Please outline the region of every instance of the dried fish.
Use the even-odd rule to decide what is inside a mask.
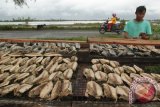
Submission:
[[[109,61],[110,65],[114,68],[118,67],[120,64],[116,61]]]
[[[135,70],[139,73],[143,73],[144,72],[143,69],[135,65],[133,66]]]
[[[2,69],[1,67],[1,72],[9,71],[13,66],[14,65],[6,65],[5,67],[4,65]]]
[[[64,71],[63,76],[64,74],[64,79],[69,79],[70,80],[71,79],[73,74],[73,70],[72,69],[68,69]]]
[[[109,64],[111,62],[109,60],[105,59],[99,59],[100,63],[103,64]]]
[[[103,64],[103,68],[105,73],[109,73],[114,72],[112,67],[106,64]]]
[[[42,54],[40,53],[28,53],[30,54],[25,54],[25,56],[29,57],[33,57],[42,56]]]
[[[63,57],[57,57],[59,58],[55,61],[59,63],[58,64],[62,62],[63,61]]]
[[[59,56],[57,57],[63,56],[61,54],[51,53],[45,53],[44,56],[48,57]]]
[[[95,71],[95,78],[99,81],[107,81],[108,76],[107,75],[107,74],[101,71],[97,71],[96,73]]]
[[[27,84],[21,84],[23,85],[19,85],[14,91],[14,95],[18,96],[22,96],[20,95],[22,94],[31,88],[33,85]]]
[[[103,83],[104,93],[105,97],[114,99],[116,102],[118,98],[117,96],[117,93],[116,88],[115,88],[110,85],[105,83],[104,85]]]
[[[35,62],[36,64],[40,63],[43,59],[43,57],[38,57]]]
[[[13,84],[3,87],[0,91],[0,95],[3,96],[11,92],[19,86],[19,84],[15,83],[17,84]]]
[[[127,101],[129,100],[129,91],[130,89],[128,87],[124,86],[117,86],[116,89],[118,95],[120,95],[120,99],[123,99]]]
[[[72,85],[70,81],[68,80],[64,80],[62,84],[62,90],[59,96],[62,97],[67,96],[72,94]]]
[[[122,73],[121,75],[121,79],[129,86],[131,85],[132,81],[132,80],[126,73]]]
[[[50,57],[48,57],[44,58],[41,62],[41,64],[45,66],[49,64],[50,60],[51,60]]]
[[[36,57],[32,57],[31,59],[27,60],[26,64],[24,65],[28,66],[34,64],[36,60]]]
[[[4,73],[0,74],[0,81],[2,81],[8,77],[9,75],[9,73],[5,72],[7,73]]]
[[[17,75],[16,74],[12,74],[8,76],[4,81],[11,81],[15,79],[16,79]]]
[[[108,75],[108,79],[107,83],[114,85],[122,85],[123,83],[122,79],[121,78],[118,74],[114,73],[109,73]]]
[[[86,97],[90,97],[88,96],[90,95],[96,98],[96,99],[100,99],[103,95],[102,87],[100,85],[93,81],[89,81],[88,83],[87,81],[87,86],[85,94]]]
[[[50,68],[49,73],[51,73],[55,72],[58,65],[58,62],[57,62]]]
[[[63,79],[64,77],[63,73],[60,71],[56,72],[54,72],[49,76],[49,80],[53,80],[56,81],[60,79]]]
[[[68,67],[66,63],[62,63],[64,64],[60,64],[62,65],[57,69],[56,70],[64,71],[68,69]]]
[[[63,62],[68,63],[72,62],[71,61],[69,58],[63,58]]]
[[[9,81],[5,81],[1,83],[0,84],[0,88],[6,86],[11,82]]]
[[[99,63],[99,59],[93,59],[91,60],[92,64],[98,64]]]
[[[79,59],[75,56],[72,56],[71,58],[71,62],[77,62],[78,60]]]
[[[154,79],[155,77],[155,79],[158,83],[160,80],[160,74],[152,73],[151,72],[151,77],[152,75]]]
[[[47,71],[45,69],[40,75],[33,80],[33,83],[40,83],[47,80],[45,79],[48,79],[49,75]]]
[[[36,73],[34,74],[40,74],[38,73],[44,69],[44,67],[45,66],[41,65],[37,67],[34,72]]]
[[[144,77],[147,77],[154,80],[156,79],[151,75],[147,73],[141,73],[140,75]]]
[[[14,82],[19,81],[25,78],[31,74],[27,73],[23,73],[18,75],[17,74],[16,80],[15,78]]]
[[[30,90],[28,96],[31,97],[39,96],[41,91],[47,83],[43,83],[39,85]]]
[[[49,98],[49,94],[52,90],[53,89],[53,85],[52,81],[49,81],[43,88],[40,93],[40,98]]]
[[[77,62],[73,62],[72,66],[72,70],[75,71],[76,71],[78,64]]]
[[[45,69],[48,71],[50,70],[53,65],[55,61],[53,61],[51,60],[48,65],[47,65]],[[58,65],[58,64],[57,63],[57,65]],[[44,68],[44,67],[43,66],[43,68]]]
[[[123,67],[126,73],[136,73],[136,70],[132,67],[124,65],[121,67]]]
[[[24,58],[23,58],[21,63],[18,65],[22,66],[26,64],[26,63],[29,59],[30,58],[26,57]]]
[[[24,79],[21,83],[24,84],[32,84],[33,81],[36,77],[33,75],[30,76]]]
[[[92,69],[85,68],[83,72],[83,75],[88,79],[94,80],[95,78],[95,77],[94,73]]]
[[[52,100],[56,98],[60,95],[62,87],[62,82],[61,81],[57,81],[53,88],[51,94],[51,98],[50,96],[49,100]]]
[[[133,73],[130,73],[130,77],[133,79],[142,77],[141,76],[141,75]]]

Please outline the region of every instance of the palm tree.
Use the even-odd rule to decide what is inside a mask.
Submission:
[[[27,5],[27,1],[26,3],[27,0],[13,0],[15,4],[16,5],[20,6]]]
[[[13,0],[16,5],[21,6],[25,4],[26,4],[26,0]]]

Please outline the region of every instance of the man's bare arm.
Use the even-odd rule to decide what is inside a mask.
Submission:
[[[129,32],[123,32],[123,34],[124,38],[128,39],[129,38],[128,33]]]

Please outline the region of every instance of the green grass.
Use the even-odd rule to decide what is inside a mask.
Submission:
[[[0,25],[0,29],[1,31],[4,30],[2,31],[8,30],[12,30],[10,31],[15,30],[35,30],[37,29],[33,26],[21,25]]]
[[[53,30],[57,30],[60,29],[60,30],[64,29],[65,31],[65,29],[70,30],[98,30],[100,25],[100,23],[90,23],[86,24],[76,23],[78,24],[68,25],[48,25],[43,28],[45,30],[51,30],[49,29]],[[0,30],[36,30],[36,26],[24,25],[0,25]],[[153,34],[157,34],[158,33],[159,35],[160,31],[160,25],[153,25],[152,23],[152,28]]]
[[[144,68],[144,72],[145,71],[148,73],[160,73],[160,65],[157,65],[153,66],[147,66]]]
[[[58,38],[58,37],[51,37],[51,38],[24,38],[24,39],[37,39],[37,40],[71,40],[71,41],[74,40],[74,41],[87,41],[87,39],[88,37],[82,35],[82,36],[78,36],[78,37],[63,37],[63,38]],[[122,38],[122,35],[117,35],[117,34],[104,34],[102,35],[102,34],[96,35],[96,36],[94,36],[94,37],[107,37],[107,38]],[[93,37],[93,36],[92,37]]]
[[[94,30],[98,31],[100,24],[98,23],[93,23],[83,24],[77,23],[79,24],[69,25],[50,25],[46,26],[41,30]],[[37,26],[21,25],[0,25],[0,30],[4,31],[7,30],[21,30],[19,31],[28,30],[37,30],[36,27]],[[152,25],[153,36],[151,36],[151,40],[160,40],[160,25]],[[122,34],[120,35],[112,33],[110,34],[106,33],[104,34],[99,34],[94,36],[97,37],[101,37],[116,38],[123,38]],[[62,38],[41,38],[44,39],[57,39],[72,40],[81,40],[79,41],[87,40],[87,38],[82,36],[78,37],[74,37],[68,38],[70,37]],[[37,39],[39,39],[38,37]]]
[[[152,31],[155,33],[160,33],[160,24],[156,25],[152,25]]]
[[[100,24],[76,24],[72,25],[48,25],[41,29],[44,30],[95,30],[99,29]],[[25,25],[0,25],[0,30],[37,30],[37,26]]]
[[[123,38],[122,34],[100,34],[94,37],[101,37],[114,38]]]
[[[87,38],[88,38],[87,36],[77,36],[77,37],[64,37],[62,38],[62,37],[59,38],[59,37],[49,37],[49,38],[23,38],[23,39],[36,39],[36,40],[70,40],[70,41],[87,41]],[[94,36],[95,37],[121,38],[122,36],[121,35],[116,35],[116,34],[115,35],[113,34],[112,36],[111,34],[98,35]],[[92,37],[93,37],[93,36]]]
[[[44,40],[69,40],[73,41],[71,40],[78,41],[86,41],[87,39],[87,37],[81,36],[77,37],[72,37],[60,38],[56,37],[50,38],[23,38],[26,39],[31,39]]]
[[[123,36],[124,35],[120,34],[119,35],[115,33],[116,34],[112,33],[114,34],[100,34],[94,37],[101,37],[114,38],[123,38]],[[150,40],[160,40],[160,33],[154,33],[150,38]]]
[[[71,40],[80,41],[87,41],[87,37],[85,36],[79,36],[77,37],[68,37],[60,38],[56,37],[50,38],[36,38],[34,39],[45,40],[69,40],[73,41]],[[112,34],[106,34],[102,35],[100,34],[93,37],[101,37],[114,38],[122,38],[122,35]]]

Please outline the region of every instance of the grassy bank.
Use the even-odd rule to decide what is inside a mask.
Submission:
[[[100,24],[98,23],[90,23],[88,24],[82,24],[66,25],[49,25],[45,26],[41,29],[38,30],[93,30],[98,31]],[[33,30],[37,30],[37,26],[25,25],[0,25],[0,31],[12,31],[19,30],[17,31]],[[153,39],[160,40],[160,25],[154,25],[152,24],[153,37],[152,35],[151,39]],[[79,41],[87,40],[87,38],[86,38],[82,35],[79,37],[74,37],[58,38],[35,38],[38,39],[57,39],[72,40],[81,40]],[[109,34],[107,33],[105,34],[101,35],[103,34],[94,35],[97,37],[105,37],[118,38],[122,38],[122,35],[113,34]]]
[[[60,38],[56,37],[50,38],[36,38],[34,39],[45,40],[69,40],[82,41],[87,41],[87,37],[82,35],[83,36],[75,37],[68,37]],[[115,33],[111,34],[102,34],[104,35],[100,34],[94,36],[95,37],[101,37],[114,38],[124,38],[122,34],[120,35],[115,34],[117,33],[113,34]],[[154,40],[160,40],[160,36],[157,38],[156,38],[153,36],[149,39]],[[93,37],[93,36],[92,36],[92,37]]]
[[[42,29],[45,30],[66,30],[64,29],[69,30],[95,30],[99,29],[100,25],[100,23],[92,23],[84,24],[78,23],[80,24],[66,25],[48,25],[43,27]],[[0,30],[37,30],[37,26],[35,25],[0,25]],[[160,33],[160,24],[154,25],[152,23],[152,29],[153,33]]]
[[[44,28],[38,29],[41,30],[98,30],[100,25],[99,23],[89,23],[87,24],[81,24],[65,25],[49,25],[42,27]],[[21,31],[26,30],[37,30],[37,26],[33,25],[0,25],[0,29],[1,31],[10,30],[23,30]],[[159,34],[160,32],[160,27],[159,23],[158,25],[153,25],[152,23],[152,28],[153,34]]]
[[[147,66],[143,69],[149,73],[159,73],[160,71],[160,65],[157,65],[153,66]]]
[[[87,37],[84,37],[84,36],[79,36],[79,37],[65,37],[65,38],[57,38],[57,37],[53,37],[53,38],[34,38],[34,39],[37,39],[37,40],[71,40],[71,41],[74,40],[74,41],[86,41],[87,40]],[[28,39],[28,38],[27,38]],[[32,38],[33,39],[33,38]]]

